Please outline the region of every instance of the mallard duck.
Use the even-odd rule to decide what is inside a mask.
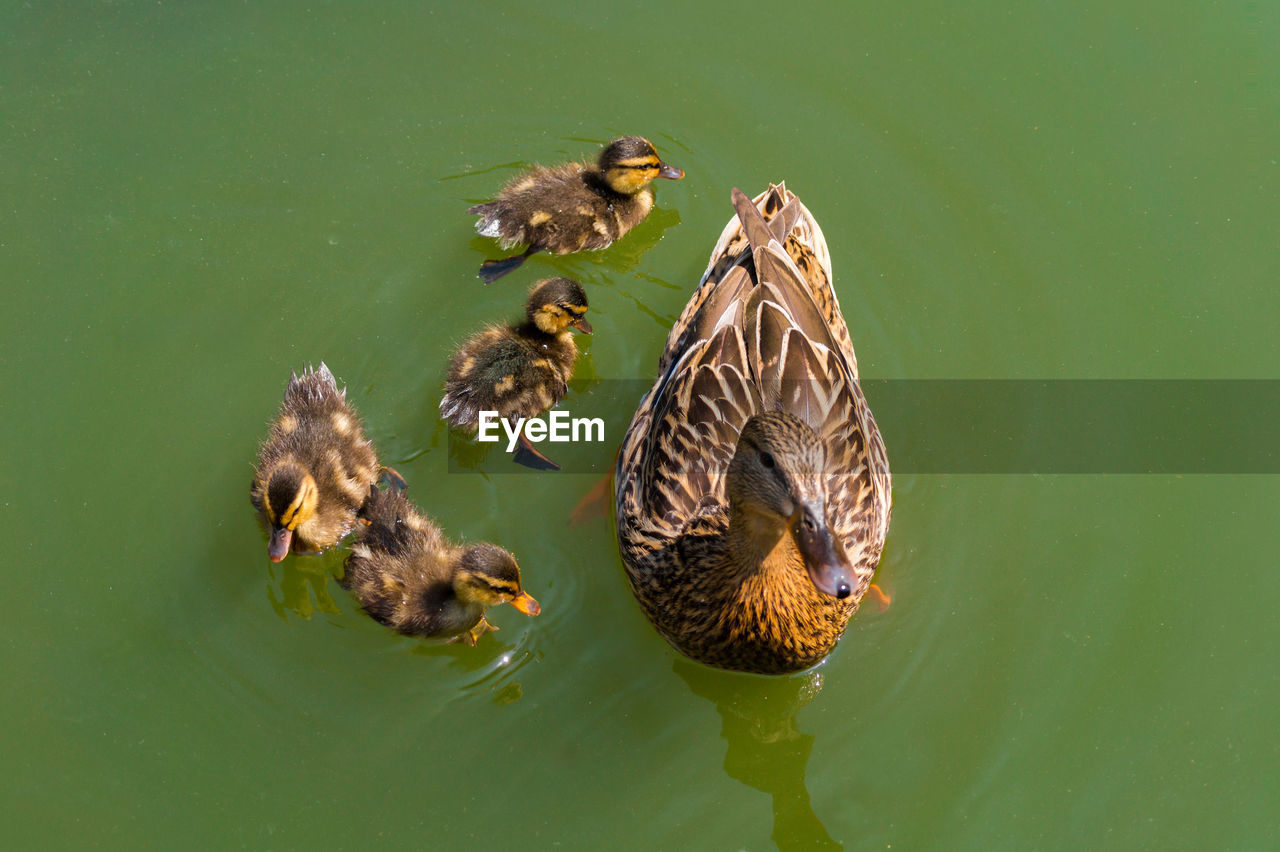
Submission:
[[[497,238],[504,249],[520,243],[529,245],[524,253],[501,260],[485,261],[478,276],[489,283],[518,267],[530,255],[541,250],[555,254],[604,249],[644,219],[653,207],[655,193],[649,184],[656,178],[681,179],[685,172],[661,161],[650,141],[632,135],[613,140],[601,151],[597,163],[575,162],[552,167],[536,166],[505,185],[493,201],[473,206],[467,212],[480,216],[475,229],[484,236]]]
[[[655,385],[643,399],[625,437],[617,463],[615,493],[618,539],[629,582],[645,613],[671,645],[692,658],[717,667],[760,673],[786,673],[813,666],[831,651],[868,588],[884,544],[890,516],[890,472],[881,436],[860,387],[853,348],[832,286],[829,255],[820,227],[800,201],[780,184],[752,201],[736,189],[732,193],[737,219],[726,226],[699,287],[668,337]]]
[[[318,369],[292,375],[278,413],[260,450],[250,492],[251,500],[270,536],[268,554],[273,563],[282,560],[289,553],[317,553],[333,546],[348,534],[380,473],[374,449],[365,436],[362,424],[327,366],[322,362]]]
[[[535,599],[522,589],[520,571],[515,558],[504,549],[488,543],[460,547],[449,542],[436,524],[421,514],[399,489],[379,489],[374,492],[364,512],[367,523],[348,555],[341,585],[352,593],[362,607],[373,619],[406,635],[447,639],[473,645],[486,631],[496,629],[485,620],[485,608],[507,602],[525,615],[536,616],[541,610]]]
[[[589,305],[580,284],[566,277],[541,280],[532,287],[526,305],[526,320],[522,323],[490,326],[467,340],[452,356],[440,409],[443,418],[456,428],[475,429],[481,411],[495,411],[505,420],[534,417],[556,404],[565,395],[578,351],[570,328],[589,334],[592,330],[584,315]],[[522,432],[518,461],[537,467],[555,469],[559,467],[533,448]]]

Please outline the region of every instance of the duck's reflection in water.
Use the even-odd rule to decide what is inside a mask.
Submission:
[[[729,776],[772,797],[774,820],[772,838],[780,849],[843,849],[842,845],[832,838],[812,808],[805,780],[807,765],[814,743],[814,735],[799,732],[794,725],[797,711],[821,690],[821,674],[813,671],[789,677],[768,677],[737,674],[707,668],[678,658],[673,668],[695,694],[712,702],[722,719],[721,734],[728,744],[724,767]]]

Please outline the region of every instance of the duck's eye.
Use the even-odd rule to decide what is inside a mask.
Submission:
[[[759,456],[761,464],[767,469],[773,469],[776,464],[775,460],[771,453],[766,451],[762,451]]]

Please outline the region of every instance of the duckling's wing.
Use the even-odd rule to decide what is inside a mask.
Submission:
[[[564,376],[552,358],[538,355],[530,345],[509,328],[494,326],[469,341],[453,358],[440,407],[442,416],[455,426],[469,426],[477,422],[481,411],[494,410],[504,417],[536,415],[561,399],[568,388]]]

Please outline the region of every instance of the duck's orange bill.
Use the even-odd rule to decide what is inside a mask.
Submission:
[[[537,616],[540,612],[540,606],[536,600],[526,592],[520,592],[522,593],[511,601],[512,606],[522,613],[528,616]]]

